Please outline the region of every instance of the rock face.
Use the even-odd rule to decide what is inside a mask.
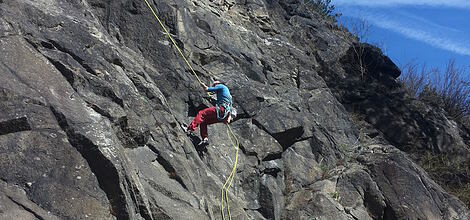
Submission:
[[[8,219],[221,219],[220,204],[221,189],[234,164],[235,150],[223,124],[210,125],[210,142],[205,153],[197,153],[191,139],[181,130],[181,125],[189,122],[200,109],[211,105],[211,98],[203,92],[142,0],[98,1],[19,0],[0,2],[0,218]],[[461,130],[442,114],[425,106],[415,110],[407,108],[413,101],[401,92],[396,80],[400,73],[394,64],[373,47],[365,45],[366,74],[358,74],[357,58],[352,51],[358,44],[350,34],[319,16],[310,5],[294,0],[210,0],[184,1],[153,0],[151,3],[204,82],[221,78],[230,88],[240,115],[231,125],[240,145],[238,168],[233,185],[229,192],[232,219],[470,219],[469,210],[462,202],[447,193],[402,151],[414,145],[419,148],[434,148],[444,151],[468,152],[468,131]],[[363,115],[366,130],[352,119],[348,111]]]

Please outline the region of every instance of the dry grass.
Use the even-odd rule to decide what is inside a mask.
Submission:
[[[452,155],[435,154],[428,152],[424,153],[419,162],[421,166],[425,169],[432,178],[448,192],[458,197],[462,201],[470,208],[470,163],[467,161],[463,161],[455,159],[456,157]]]

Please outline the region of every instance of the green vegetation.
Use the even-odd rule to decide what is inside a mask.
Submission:
[[[322,17],[326,18],[331,19],[336,22],[336,18],[342,15],[338,13],[334,13],[335,7],[335,6],[331,4],[331,0],[305,0],[306,5],[307,4],[311,4],[314,10],[319,13]]]
[[[340,192],[336,191],[332,193],[330,193],[331,198],[332,198],[337,201],[340,199],[339,194],[339,193]]]
[[[330,177],[330,173],[331,169],[330,166],[329,166],[325,164],[321,164],[320,166],[321,172],[322,170],[322,174],[321,178],[322,180],[327,179]]]

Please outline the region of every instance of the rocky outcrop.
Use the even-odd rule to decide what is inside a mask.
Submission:
[[[205,153],[197,152],[191,139],[185,135],[180,126],[189,122],[198,110],[211,105],[211,98],[203,92],[147,8],[144,1],[131,0],[41,1],[0,1],[0,186],[0,218],[44,219],[221,219],[219,204],[221,189],[233,166],[235,150],[223,124],[210,125],[210,143]],[[452,122],[440,115],[441,121],[423,126],[428,117],[418,117],[404,105],[381,97],[400,99],[405,95],[390,89],[375,90],[379,88],[399,88],[395,81],[399,73],[395,65],[372,47],[366,50],[365,58],[372,63],[364,79],[353,69],[357,67],[351,54],[355,41],[348,33],[318,15],[309,4],[300,1],[254,0],[241,1],[223,0],[179,1],[155,0],[151,3],[204,82],[221,78],[230,88],[240,115],[231,125],[240,143],[239,163],[235,179],[229,193],[231,214],[234,219],[468,219],[470,215],[467,207],[436,184],[403,152],[396,148],[412,142],[410,138],[423,131],[436,133],[436,138],[419,142],[420,146],[430,142],[440,149],[451,149],[445,144],[462,138],[459,130],[452,130]],[[367,115],[368,131],[366,136],[347,111],[360,104],[360,114]],[[390,116],[397,108],[408,114],[397,119]],[[408,127],[404,134],[396,134],[396,128]],[[458,146],[469,149],[463,140]],[[386,122],[394,127],[381,127]]]
[[[399,76],[400,72],[388,57],[383,56],[379,49],[371,45],[365,44],[359,45],[355,44],[341,59],[339,63],[331,63],[334,67],[325,68],[322,74],[335,95],[346,108],[381,132],[386,139],[395,146],[407,152],[422,151],[430,151],[448,153],[468,159],[470,155],[470,148],[464,141],[465,134],[468,133],[455,122],[448,119],[443,109],[435,109],[409,96],[395,79]],[[365,74],[361,74],[358,66],[353,64],[359,59],[365,60]],[[353,47],[360,47],[363,53],[359,58]]]

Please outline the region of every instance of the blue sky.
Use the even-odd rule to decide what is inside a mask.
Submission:
[[[421,64],[425,63],[429,67],[438,67],[443,69],[450,58],[456,59],[456,64],[460,66],[465,67],[468,74],[470,69],[470,0],[333,0],[332,3],[342,15],[339,21],[346,24],[352,19],[365,19],[371,26],[370,33],[367,40],[369,43],[378,44],[393,61],[399,66],[413,60]]]

